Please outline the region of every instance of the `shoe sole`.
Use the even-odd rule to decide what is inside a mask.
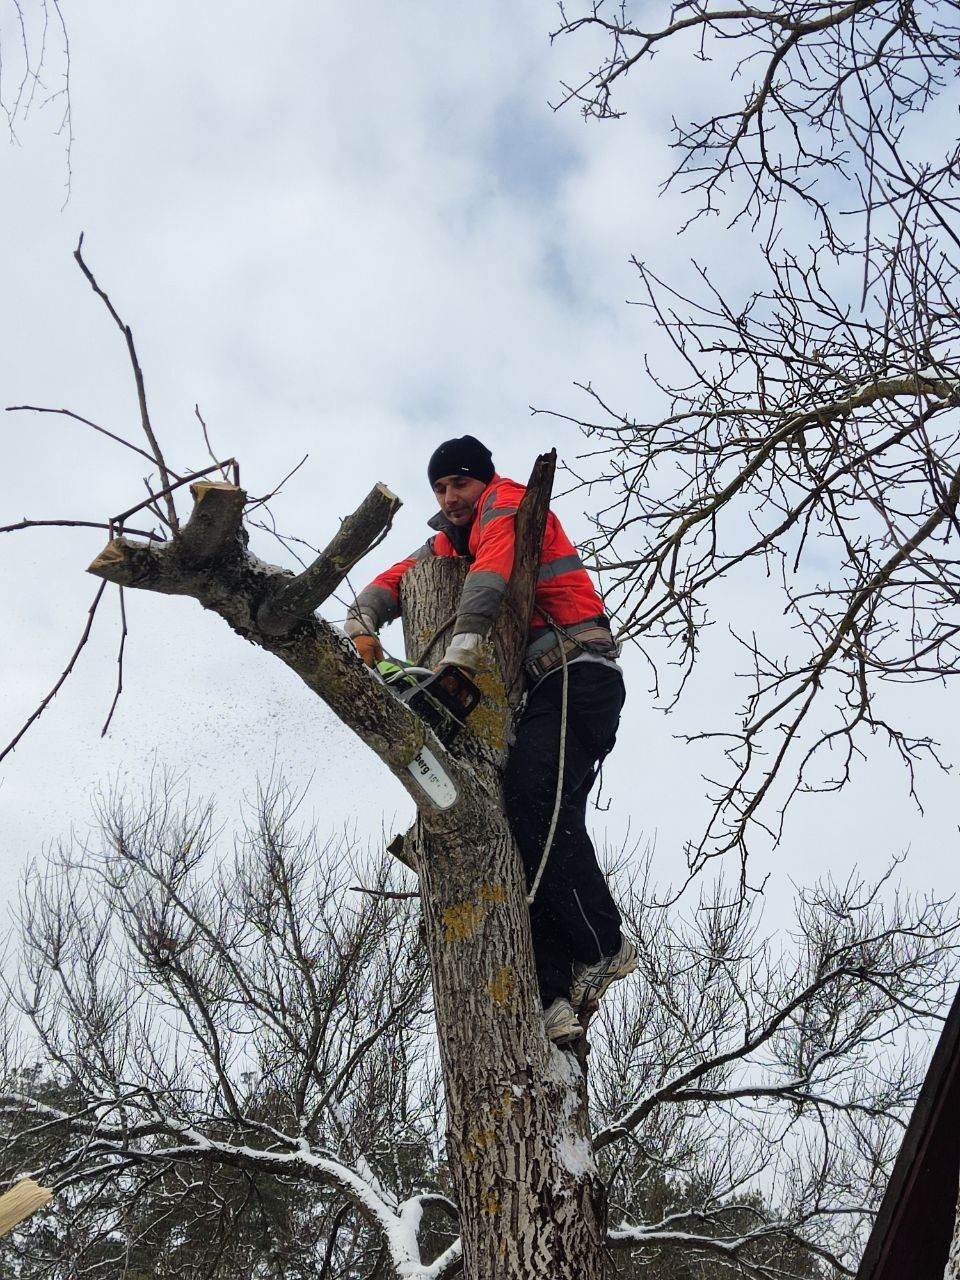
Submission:
[[[554,1044],[560,1047],[571,1045],[581,1038],[583,1034],[582,1028],[578,1027],[577,1033],[570,1032],[557,1036],[552,1036],[548,1035],[548,1039]]]
[[[568,1020],[559,1021],[553,1027],[545,1025],[546,1034],[548,1039],[557,1044],[566,1044],[578,1039],[583,1033],[583,1029],[575,1014],[571,1008],[572,1021]]]
[[[595,987],[589,986],[585,988],[581,996],[577,1000],[571,992],[571,1005],[578,1012],[592,1012],[596,1010],[600,1000],[613,983],[624,978],[638,968],[635,950],[631,947],[630,957],[617,968],[607,972]]]

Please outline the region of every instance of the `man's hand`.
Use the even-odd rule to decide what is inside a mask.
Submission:
[[[471,675],[479,666],[481,661],[483,639],[479,634],[471,633],[459,633],[453,637],[437,669],[446,666],[455,666]]]
[[[361,633],[350,638],[366,666],[373,668],[384,659],[384,652],[379,638],[374,635]]]

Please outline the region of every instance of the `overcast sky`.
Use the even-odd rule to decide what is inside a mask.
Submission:
[[[378,479],[406,502],[388,542],[355,573],[354,588],[420,542],[431,505],[425,461],[439,440],[471,431],[489,443],[501,472],[524,480],[536,454],[554,445],[568,461],[586,447],[573,426],[529,414],[531,404],[573,414],[586,407],[572,384],[589,381],[638,416],[656,417],[660,404],[643,377],[643,355],[655,341],[636,297],[631,254],[681,278],[691,255],[709,256],[732,288],[747,287],[756,266],[742,240],[709,226],[678,242],[681,198],[658,199],[671,113],[693,115],[710,94],[709,67],[664,56],[630,88],[627,118],[601,125],[549,106],[591,61],[587,43],[549,43],[553,6],[522,0],[459,7],[433,0],[363,9],[333,5],[102,0],[70,14],[73,131],[71,191],[65,207],[66,153],[56,103],[17,124],[17,142],[0,149],[3,206],[0,404],[66,407],[137,440],[136,395],[120,336],[70,256],[83,230],[86,258],[136,336],[153,417],[171,465],[182,471],[208,461],[193,410],[198,402],[219,455],[236,455],[249,492],[266,493],[306,454],[309,458],[272,505],[280,529],[322,545]],[[157,766],[181,772],[197,795],[214,794],[225,821],[274,766],[310,789],[307,806],[322,826],[355,822],[363,838],[405,825],[412,806],[401,788],[288,670],[242,642],[194,602],[127,592],[129,634],[122,701],[106,738],[99,733],[113,694],[119,633],[116,594],[105,599],[75,675],[0,771],[0,884],[10,897],[23,864],[51,841],[88,826],[92,795],[117,782],[137,791]],[[595,819],[612,839],[655,840],[661,878],[681,878],[683,840],[698,834],[706,776],[720,773],[718,748],[683,746],[677,733],[722,725],[740,697],[721,627],[685,700],[670,718],[653,707],[644,663],[627,656],[628,700],[620,743],[606,770],[610,812]],[[956,861],[956,781],[930,771],[921,778],[925,816],[909,800],[904,775],[879,745],[845,796],[798,803],[780,849],[759,859],[774,898],[826,871],[879,873],[894,854],[913,849],[906,874],[913,887],[953,891]],[[4,535],[2,544],[4,690],[0,736],[6,742],[56,679],[78,638],[98,583],[83,572],[106,535],[61,529]],[[141,499],[145,463],[64,418],[3,414],[0,524],[28,518],[104,519]],[[956,719],[931,691],[902,699],[914,727],[930,727],[958,759]],[[730,619],[741,625],[780,606],[757,581],[729,597]],[[574,534],[587,528],[576,495],[557,508]],[[253,548],[274,563],[293,563],[279,543],[258,535]],[[51,56],[46,85],[56,90],[63,69]]]

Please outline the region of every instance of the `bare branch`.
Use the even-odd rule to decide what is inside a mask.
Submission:
[[[81,652],[88,639],[95,614],[107,584],[103,581],[98,588],[87,615],[87,619],[80,638],[64,670],[54,686],[8,744],[0,752],[0,762],[13,751],[32,724],[39,718],[55,697],[73,670]]]
[[[14,524],[0,527],[0,533],[10,532],[39,527],[82,527],[109,530],[113,527],[111,522],[55,519],[47,520],[36,520],[24,519]],[[128,533],[160,541],[165,540],[154,531],[148,531],[136,529],[127,529]]]
[[[123,687],[123,665],[125,646],[128,631],[123,587],[119,587],[118,590],[121,621],[121,631],[117,659],[117,682],[115,694],[101,732],[101,737],[105,736],[108,730],[121,695]]]
[[[29,412],[62,415],[88,426],[103,435],[126,448],[131,450],[151,463],[156,463],[155,457],[135,444],[80,415],[64,408],[56,409],[30,405],[7,406],[6,412]],[[180,479],[176,472],[170,471],[170,475],[175,479]]]
[[[158,468],[162,489],[161,496],[165,497],[169,525],[175,531],[178,527],[178,518],[171,494],[176,486],[172,484],[171,477],[150,420],[142,371],[138,359],[131,328],[123,322],[106,293],[99,285],[82,256],[83,235],[81,235],[74,257],[93,290],[102,301],[124,336],[131,365],[134,375],[141,418],[141,425],[150,445],[151,455]]]

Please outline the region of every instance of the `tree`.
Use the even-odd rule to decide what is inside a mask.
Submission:
[[[28,873],[21,900],[16,984],[6,995],[29,1019],[30,1033],[17,1056],[9,1042],[0,1093],[5,1173],[42,1167],[58,1185],[55,1214],[16,1235],[1,1258],[25,1280],[117,1274],[166,1280],[218,1280],[245,1274],[270,1280],[454,1275],[460,1268],[453,1146],[446,1154],[427,963],[414,895],[399,888],[400,867],[384,854],[362,856],[342,840],[321,844],[297,830],[298,800],[277,784],[263,790],[230,854],[211,805],[188,801],[160,777],[152,794],[137,803],[115,795],[101,804],[101,839],[58,848]],[[802,1280],[847,1274],[917,1079],[912,1035],[936,1015],[954,961],[958,924],[937,902],[884,901],[879,885],[820,886],[799,895],[796,953],[784,954],[760,932],[755,904],[717,890],[685,919],[639,879],[624,888],[642,960],[637,982],[606,1002],[589,1059],[598,1175],[609,1192],[609,1241],[620,1275],[712,1280],[731,1274]],[[571,1060],[554,1051],[558,1073]]]
[[[734,780],[718,794],[716,824],[692,854],[693,872],[712,848],[737,847],[745,857],[748,834],[790,750],[799,753],[797,788],[841,785],[847,772],[817,777],[818,748],[838,744],[853,753],[862,729],[888,731],[909,764],[927,745],[888,725],[873,703],[876,677],[953,673],[955,566],[936,541],[956,525],[957,473],[951,415],[958,386],[944,337],[955,314],[947,189],[953,165],[897,168],[905,153],[888,121],[925,104],[937,86],[932,72],[915,85],[904,74],[951,56],[952,31],[920,26],[916,9],[856,3],[763,13],[691,7],[649,39],[619,16],[605,25],[601,5],[565,26],[607,25],[616,57],[635,39],[642,55],[691,28],[731,27],[746,43],[785,31],[769,53],[768,72],[743,110],[679,138],[693,157],[719,157],[702,179],[709,208],[725,180],[748,180],[743,210],[764,224],[772,288],[739,306],[711,294],[691,318],[675,314],[662,285],[646,270],[649,300],[688,367],[687,380],[666,386],[676,402],[666,420],[647,429],[619,411],[584,427],[614,447],[611,475],[623,506],[599,528],[598,561],[621,578],[621,615],[627,634],[663,636],[693,658],[706,589],[748,559],[792,565],[823,527],[841,583],[829,576],[810,595],[784,582],[790,607],[810,638],[812,654],[783,662],[747,639],[755,664],[755,691],[733,748]],[[524,619],[523,588],[489,658],[484,713],[449,751],[427,738],[422,726],[370,679],[313,610],[388,521],[393,497],[379,488],[316,564],[297,578],[268,570],[247,553],[240,521],[246,497],[236,481],[197,481],[194,513],[182,527],[172,496],[188,478],[171,473],[153,435],[130,332],[99,289],[128,342],[151,457],[161,478],[152,503],[169,536],[143,544],[123,532],[126,512],[94,570],[114,583],[196,597],[245,637],[287,662],[378,754],[419,804],[420,819],[403,846],[418,870],[433,977],[450,1128],[449,1165],[461,1216],[468,1275],[600,1275],[603,1267],[603,1195],[592,1160],[568,1158],[588,1149],[581,1076],[547,1044],[539,1028],[519,871],[495,792]],[[857,248],[839,233],[828,202],[807,185],[814,161],[844,176],[845,154],[808,147],[807,129],[842,128],[862,140],[864,237]],[[459,584],[420,580],[407,607],[411,651],[419,652],[445,616]],[[789,193],[812,205],[826,241],[818,256],[789,255],[777,242]],[[851,120],[846,90],[877,72],[890,94],[886,117],[870,92],[858,98],[868,115]],[[813,704],[837,680],[839,722],[803,740]],[[768,104],[798,129],[794,159],[769,151]],[[824,70],[800,105],[780,72],[806,56]],[[722,522],[741,494],[749,501],[741,526],[761,522],[744,542],[721,546]],[[681,473],[672,494],[637,503],[638,486],[660,467]],[[863,317],[848,311],[842,276],[851,252],[859,255]],[[439,782],[434,797],[457,793],[448,809],[434,805],[408,770],[417,757]],[[649,535],[626,556],[613,548],[638,519]],[[512,1177],[518,1164],[548,1171],[537,1184]],[[613,61],[600,96],[629,68]],[[489,1060],[477,1061],[473,1040],[492,1046]],[[772,768],[763,760],[764,735],[773,738]],[[885,29],[867,19],[893,13]],[[627,1243],[651,1239],[627,1229]],[[869,520],[848,520],[857,507]]]
[[[752,834],[780,838],[786,808],[799,792],[840,790],[873,736],[886,740],[907,766],[912,792],[916,762],[940,756],[933,738],[902,723],[883,691],[898,683],[945,682],[959,670],[956,545],[960,480],[956,185],[959,154],[952,129],[939,129],[937,97],[956,93],[960,32],[956,4],[798,1],[771,8],[696,2],[655,10],[596,4],[577,14],[565,8],[559,36],[599,29],[610,41],[608,56],[567,98],[593,117],[616,116],[628,75],[668,47],[693,45],[722,109],[693,123],[675,119],[673,183],[693,195],[692,219],[725,211],[729,226],[748,222],[753,235],[737,251],[756,252],[760,285],[736,296],[720,282],[720,261],[698,267],[699,290],[679,289],[636,260],[641,299],[665,338],[663,368],[649,371],[665,407],[660,420],[644,421],[587,384],[593,409],[576,417],[592,444],[578,479],[605,494],[593,544],[596,565],[606,573],[623,636],[638,643],[658,669],[665,646],[680,668],[678,695],[705,640],[710,613],[735,581],[756,570],[780,585],[769,619],[782,612],[789,627],[737,628],[751,683],[738,725],[719,727],[729,766],[713,788],[712,819],[688,852],[692,874],[711,856],[734,848],[745,862]],[[736,98],[711,68],[714,58],[732,74]]]
[[[110,521],[110,541],[90,569],[106,583],[192,597],[220,616],[242,637],[280,658],[373,750],[402,783],[418,806],[418,821],[403,839],[403,857],[418,873],[438,1024],[448,1123],[448,1158],[458,1203],[466,1272],[472,1277],[599,1276],[604,1258],[603,1202],[589,1148],[582,1078],[546,1040],[534,975],[525,886],[499,793],[510,709],[520,694],[520,670],[554,463],[552,455],[539,460],[517,520],[518,555],[480,682],[487,700],[452,747],[431,736],[423,722],[364,666],[348,641],[314,612],[388,526],[399,500],[378,484],[312,565],[297,575],[273,568],[248,552],[243,517],[248,495],[234,482],[173,472],[153,431],[133,336],[77,249],[77,262],[124,337],[133,370],[145,439],[159,479],[149,499]],[[466,565],[428,561],[406,581],[404,608],[408,651],[424,655],[452,624]],[[168,537],[129,538],[124,532],[131,517],[146,507],[162,524]],[[190,480],[195,504],[190,519],[181,525],[174,496]],[[416,1266],[414,1253],[395,1262]],[[400,1251],[417,1247],[404,1235]],[[530,1177],[516,1177],[517,1168],[535,1171]]]

